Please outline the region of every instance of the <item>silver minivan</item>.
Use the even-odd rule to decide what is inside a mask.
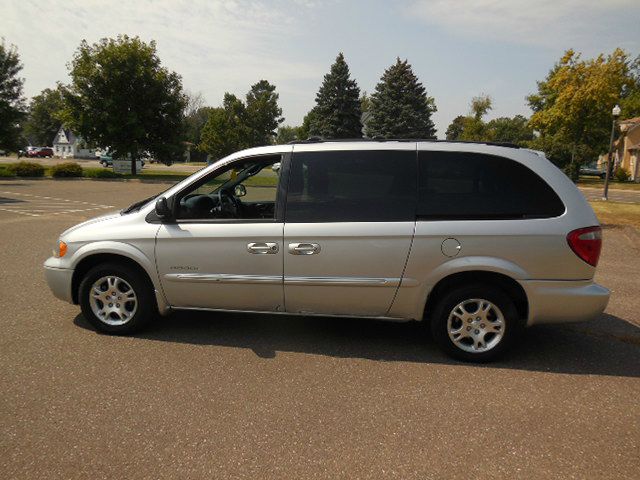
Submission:
[[[493,359],[511,345],[526,325],[590,320],[604,312],[610,292],[592,281],[601,249],[601,230],[596,216],[576,186],[538,151],[489,144],[413,141],[312,141],[240,151],[190,176],[158,196],[135,203],[124,210],[87,221],[64,232],[45,268],[48,284],[58,298],[80,305],[84,316],[99,331],[123,335],[137,330],[157,316],[176,310],[213,310],[366,317],[426,321],[437,344],[447,353],[462,360],[483,361]]]

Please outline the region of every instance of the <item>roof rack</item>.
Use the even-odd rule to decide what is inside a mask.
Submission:
[[[477,144],[513,148],[517,149],[522,148],[518,145],[513,143],[505,142],[477,141],[447,140],[442,140],[431,138],[422,139],[406,138],[387,138],[379,136],[371,138],[342,138],[338,139],[324,138],[317,136],[313,136],[303,140],[294,140],[287,143],[292,145],[299,144],[307,144],[331,142],[333,143],[340,142],[416,142],[450,143]]]

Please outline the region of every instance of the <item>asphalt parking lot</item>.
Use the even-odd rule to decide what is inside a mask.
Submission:
[[[419,325],[360,320],[217,313],[182,313],[158,320],[150,330],[133,337],[110,337],[93,332],[76,307],[54,299],[45,283],[42,266],[62,230],[85,219],[118,208],[167,188],[166,184],[110,181],[0,180],[0,290],[2,294],[0,350],[0,478],[372,478],[587,478],[636,479],[640,470],[640,274],[640,235],[629,227],[607,227],[597,280],[614,291],[609,307],[601,319],[583,324],[532,327],[517,348],[500,362],[482,366],[457,363],[439,353]]]

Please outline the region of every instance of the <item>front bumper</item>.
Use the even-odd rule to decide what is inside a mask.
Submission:
[[[603,313],[609,301],[610,291],[590,280],[586,281],[535,281],[519,281],[527,295],[529,306],[529,313],[527,325],[587,321],[596,318]]]
[[[73,303],[72,292],[72,279],[74,270],[72,269],[58,267],[59,259],[52,257],[44,263],[46,281],[54,296],[69,303]]]

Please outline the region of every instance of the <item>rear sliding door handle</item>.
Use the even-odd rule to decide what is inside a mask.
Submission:
[[[262,242],[258,242],[256,243],[251,243],[247,244],[247,252],[254,254],[276,254],[279,250],[278,243]]]
[[[290,254],[297,255],[311,255],[319,253],[321,249],[320,245],[315,243],[290,243],[288,246],[288,250]]]

